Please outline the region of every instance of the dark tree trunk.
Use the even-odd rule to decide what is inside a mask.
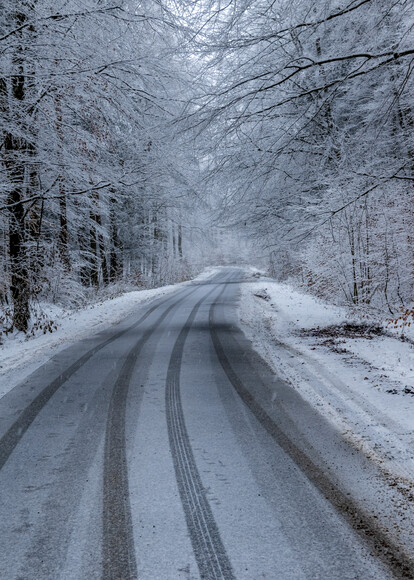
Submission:
[[[24,209],[22,201],[22,191],[19,184],[23,183],[24,175],[24,166],[16,161],[10,161],[9,152],[13,155],[16,151],[14,141],[10,134],[6,136],[5,143],[5,150],[8,157],[9,176],[13,178],[14,185],[8,196],[8,203],[10,204],[9,215],[9,250],[11,277],[11,292],[13,303],[13,324],[16,329],[20,331],[26,332],[28,327],[28,322],[30,317],[29,302],[30,294],[27,265]]]
[[[60,164],[59,191],[59,225],[58,248],[60,257],[64,270],[68,273],[71,269],[71,264],[68,245],[69,239],[67,213],[67,204],[65,183],[64,176],[63,148],[64,138],[62,124],[63,120],[61,104],[59,96],[55,97],[56,121],[56,127],[58,138],[58,153]]]
[[[182,241],[182,226],[180,225],[178,225],[178,253],[180,258],[184,257],[183,256]]]
[[[11,292],[13,303],[13,325],[18,330],[26,333],[30,316],[29,302],[30,294],[26,241],[24,199],[26,169],[24,157],[29,155],[29,145],[23,136],[6,133],[4,140],[4,160],[8,173],[10,188],[8,197],[9,211],[9,249],[11,280]],[[17,107],[22,107],[25,98],[26,84],[24,65],[24,49],[22,43],[17,46],[13,60],[14,72],[11,82],[11,94],[13,101],[17,103]],[[26,20],[26,15],[21,13],[15,13],[15,21],[18,26],[23,26]]]
[[[86,287],[90,286],[91,282],[90,273],[90,232],[89,227],[83,227],[81,226],[78,230],[77,234],[80,251],[81,259],[82,257],[81,265],[79,273],[80,279],[81,284]],[[89,217],[89,212],[80,215],[85,218]]]
[[[59,185],[59,209],[60,207],[59,218],[60,224],[58,242],[58,246],[61,262],[62,260],[63,267],[66,272],[70,272],[71,266],[68,245],[68,238],[67,205],[66,194],[64,184],[61,178]]]
[[[96,216],[91,210],[90,214],[91,226],[89,230],[89,263],[90,267],[89,274],[90,283],[94,286],[98,286],[99,282],[98,250],[97,235],[96,229],[94,225],[96,221]]]
[[[160,237],[160,232],[158,226],[158,217],[156,211],[154,211],[152,216],[153,234],[153,241],[152,246],[153,246],[151,254],[151,270],[153,278],[154,278],[157,272],[158,262],[159,262],[158,249],[159,244],[158,244]]]
[[[109,273],[110,281],[114,282],[120,279],[122,274],[123,268],[121,251],[122,249],[118,234],[116,219],[116,209],[115,211],[116,199],[111,196],[110,203],[110,230],[111,240],[109,262]]]

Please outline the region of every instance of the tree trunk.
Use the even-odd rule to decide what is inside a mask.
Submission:
[[[59,206],[60,210],[59,217],[60,226],[59,230],[58,245],[59,252],[63,267],[66,272],[69,272],[71,268],[71,265],[68,247],[68,240],[69,238],[68,233],[67,210],[67,204],[65,188],[62,178],[60,178],[59,183]]]
[[[91,285],[98,286],[99,282],[98,250],[97,235],[96,229],[94,225],[96,222],[95,215],[91,210],[90,215],[91,224],[89,230],[89,270],[89,277]]]
[[[27,264],[25,222],[25,212],[23,202],[25,187],[26,168],[24,158],[29,152],[29,147],[24,137],[7,132],[4,141],[4,160],[9,179],[10,189],[8,196],[9,212],[9,249],[11,280],[11,292],[13,303],[13,325],[17,330],[27,332],[30,315],[29,303],[30,293]],[[21,42],[14,51],[13,63],[15,72],[11,81],[11,96],[21,107],[25,98],[26,84],[24,65],[24,48]],[[22,27],[26,20],[26,14],[16,13],[14,17],[17,26]]]
[[[99,285],[100,279],[99,273],[102,273],[102,280],[105,285],[109,283],[108,267],[105,250],[105,246],[102,231],[102,221],[99,206],[99,195],[95,192],[93,195],[93,211],[91,211],[91,218],[96,227],[91,227],[91,249],[95,257],[92,277],[94,285]]]
[[[116,201],[115,197],[111,196],[110,203],[110,232],[111,240],[109,260],[109,277],[111,282],[115,282],[121,277],[123,269],[121,251],[121,244],[119,239],[116,218],[116,211],[115,209]]]
[[[68,245],[69,237],[68,231],[67,208],[66,190],[65,186],[64,175],[63,146],[64,138],[62,126],[63,118],[61,105],[59,96],[55,97],[56,121],[56,129],[58,137],[58,154],[60,166],[60,174],[58,183],[59,191],[59,225],[58,248],[60,257],[64,270],[68,273],[71,269],[71,264]]]
[[[178,226],[178,253],[180,258],[184,257],[183,256],[182,241],[182,228],[181,224],[179,225]]]
[[[16,329],[20,331],[26,332],[28,327],[28,322],[30,317],[29,302],[30,294],[27,265],[24,207],[22,201],[22,186],[24,178],[24,166],[15,159],[18,148],[13,138],[9,133],[5,140],[6,164],[9,170],[9,175],[12,179],[13,185],[8,197],[8,202],[11,206],[9,210],[9,250],[11,277],[11,292],[13,303],[13,324]]]

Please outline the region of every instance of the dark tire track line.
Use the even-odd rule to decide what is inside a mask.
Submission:
[[[103,571],[102,579],[107,580],[133,580],[138,578],[138,574],[133,539],[133,530],[129,494],[129,489],[126,450],[126,411],[128,390],[138,357],[143,347],[153,333],[160,325],[169,313],[193,293],[198,290],[195,288],[168,307],[158,318],[151,327],[147,329],[129,352],[115,383],[110,403],[105,437],[104,458],[103,493],[103,539],[102,543]]]
[[[168,298],[151,307],[139,320],[127,328],[118,332],[101,343],[88,351],[64,371],[54,380],[45,387],[20,414],[16,421],[12,424],[4,435],[0,440],[0,471],[23,436],[32,423],[43,408],[62,385],[77,371],[84,365],[98,352],[128,332],[132,330],[141,324],[158,308],[172,298]]]
[[[234,369],[225,353],[217,328],[223,328],[223,324],[217,325],[215,319],[215,314],[218,303],[226,288],[224,287],[211,306],[209,316],[209,326],[213,344],[219,361],[228,379],[241,399],[262,426],[282,449],[290,457],[306,476],[333,506],[339,513],[343,515],[356,533],[367,543],[373,554],[389,568],[394,578],[414,579],[414,560],[382,530],[372,516],[366,513],[351,497],[347,495],[294,443],[288,437],[254,398]],[[253,369],[245,358],[246,364]],[[225,332],[231,332],[230,328]]]
[[[196,464],[185,423],[180,392],[180,374],[184,345],[189,332],[199,307],[216,288],[212,288],[193,308],[175,343],[171,356],[167,373],[166,388],[166,405],[167,423],[170,446],[179,491],[195,556],[199,569],[200,575],[203,580],[234,580],[235,578],[210,506]]]

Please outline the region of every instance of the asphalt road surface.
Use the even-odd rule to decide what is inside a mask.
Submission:
[[[228,268],[209,281],[188,286],[137,310],[137,314],[115,327],[64,350],[0,400],[0,578],[5,580],[80,579],[128,580],[223,579],[229,580],[290,579],[380,579],[411,576],[411,562],[382,536],[373,523],[319,464],[317,450],[309,446],[299,426],[305,424],[331,442],[338,437],[290,387],[281,382],[252,349],[237,325],[236,308],[241,271]]]

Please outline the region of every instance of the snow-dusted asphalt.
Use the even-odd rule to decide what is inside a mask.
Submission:
[[[229,268],[210,280],[183,288],[146,306],[116,327],[63,350],[0,400],[0,578],[5,580],[80,579],[130,580],[223,579],[254,580],[265,579],[383,579],[413,576],[412,549],[400,550],[393,538],[376,524],[375,514],[346,493],[321,459],[315,442],[322,440],[336,460],[361,479],[361,487],[369,486],[369,467],[295,391],[275,377],[237,327],[235,309],[242,272]],[[310,432],[309,442],[302,434]]]

